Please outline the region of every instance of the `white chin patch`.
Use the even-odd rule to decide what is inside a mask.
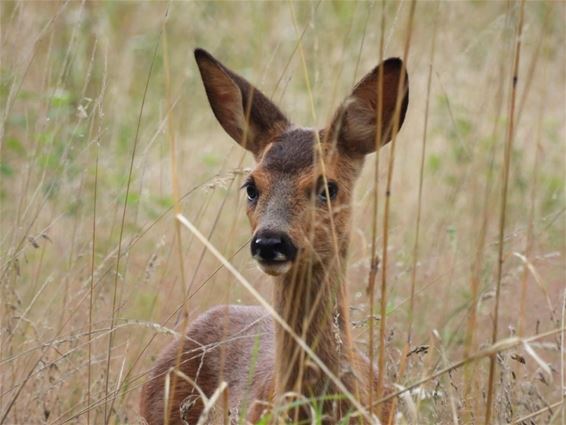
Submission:
[[[291,262],[287,260],[287,262],[267,264],[265,263],[257,262],[259,268],[265,273],[270,275],[275,276],[281,275],[286,273],[290,270],[291,266]]]

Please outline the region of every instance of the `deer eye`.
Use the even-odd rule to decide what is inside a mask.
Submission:
[[[328,181],[327,184],[327,191],[326,189],[323,184],[322,184],[318,194],[319,200],[323,202],[327,202],[327,193],[331,201],[335,199],[337,195],[338,191],[338,187],[336,183],[332,181]]]
[[[257,188],[253,182],[249,182],[245,184],[245,188],[248,200],[251,202],[255,202],[257,199],[259,195]]]

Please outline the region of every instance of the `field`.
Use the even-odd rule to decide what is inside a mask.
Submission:
[[[201,46],[256,85],[298,124],[322,128],[358,79],[380,62],[380,40],[386,56],[405,57],[410,81],[410,100],[406,119],[395,143],[394,162],[390,145],[368,158],[356,191],[348,277],[356,343],[368,352],[369,320],[375,321],[375,345],[384,344],[387,379],[400,391],[398,424],[484,424],[487,406],[492,405],[491,423],[564,424],[566,269],[565,171],[566,147],[566,6],[560,2],[338,2],[156,2],[2,1],[0,14],[0,424],[137,423],[140,388],[161,349],[182,329],[184,310],[191,320],[217,303],[252,304],[258,303],[186,227],[176,226],[176,210],[193,223],[268,301],[271,297],[273,282],[257,269],[249,253],[250,232],[241,185],[254,159],[227,136],[211,112],[192,52]],[[381,260],[374,301],[366,294],[373,244]],[[388,167],[393,163],[389,212],[384,209]],[[384,269],[386,273],[385,309],[380,310]],[[378,337],[379,320],[386,320],[386,334]],[[376,195],[378,212],[372,213]]]

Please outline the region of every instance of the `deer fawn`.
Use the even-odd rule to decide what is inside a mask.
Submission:
[[[408,104],[408,78],[402,61],[396,58],[388,59],[365,76],[338,109],[328,127],[320,131],[294,126],[272,102],[243,78],[230,70],[203,49],[196,49],[195,56],[212,110],[224,130],[238,143],[254,155],[257,165],[247,178],[243,187],[247,195],[247,212],[252,229],[251,254],[261,269],[273,277],[273,307],[361,403],[368,408],[369,387],[376,388],[376,373],[369,377],[370,364],[363,354],[354,348],[351,335],[345,277],[349,237],[353,186],[362,169],[365,155],[375,152],[378,139],[384,145],[401,126]],[[258,422],[267,403],[276,403],[286,394],[300,394],[322,413],[323,423],[337,423],[353,412],[353,406],[342,397],[332,381],[314,365],[299,344],[260,307],[231,305],[216,307],[203,314],[192,323],[185,338],[171,343],[161,355],[143,389],[141,405],[142,415],[149,424],[197,424],[204,407],[198,391],[184,378],[173,379],[171,373],[175,367],[196,383],[208,398],[223,380],[228,386],[224,408],[231,415],[243,415],[251,423]],[[290,411],[295,422],[308,421],[313,411],[303,405]],[[389,413],[387,405],[380,410],[380,419],[387,423]],[[219,423],[228,423],[225,416]]]

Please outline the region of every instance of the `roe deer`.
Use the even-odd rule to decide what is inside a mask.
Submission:
[[[370,364],[363,354],[355,349],[351,336],[345,275],[349,238],[353,186],[362,168],[365,155],[375,152],[378,141],[386,144],[402,124],[408,104],[408,78],[403,62],[396,58],[386,60],[365,76],[338,109],[328,127],[320,131],[294,126],[272,102],[243,78],[227,68],[206,51],[198,49],[194,52],[210,105],[219,123],[233,139],[254,155],[257,165],[247,178],[243,187],[247,194],[247,212],[252,229],[251,254],[261,269],[273,277],[273,307],[354,396],[367,408],[369,387],[376,388],[376,372],[369,376]],[[260,307],[231,305],[213,308],[193,321],[185,337],[170,344],[160,356],[142,392],[141,414],[149,424],[196,424],[203,410],[203,403],[194,387],[184,378],[173,379],[171,372],[175,367],[196,383],[208,398],[223,380],[228,386],[224,407],[229,414],[243,415],[251,423],[259,422],[266,404],[276,402],[288,393],[300,394],[309,399],[321,413],[323,423],[336,423],[352,412],[352,405],[340,396],[335,384],[314,365],[299,344]],[[312,410],[296,406],[290,413],[295,421],[307,421]],[[388,405],[380,409],[380,419],[386,423],[389,417]],[[354,423],[363,422],[359,415]]]

